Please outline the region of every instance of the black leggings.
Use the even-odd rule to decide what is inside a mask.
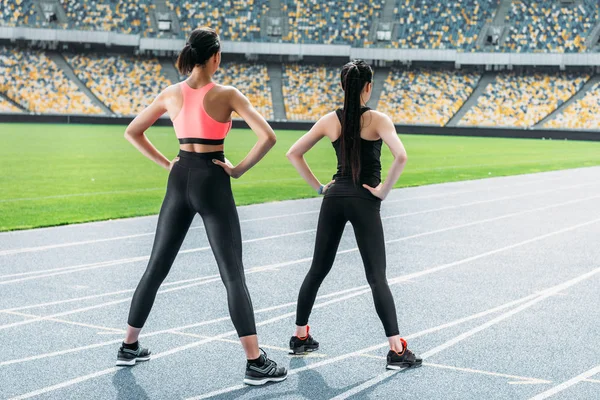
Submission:
[[[357,197],[338,197],[330,196],[323,199],[319,217],[313,260],[311,267],[301,287],[298,299],[296,323],[299,326],[307,325],[309,317],[315,301],[319,287],[331,269],[346,224],[348,220],[353,226],[357,243],[364,265],[367,280],[371,288],[375,306],[378,315],[383,324],[387,338],[399,334],[395,304],[386,277],[386,266],[385,247],[383,229],[380,216],[380,201],[373,200]]]
[[[196,213],[202,217],[207,236],[218,266],[222,280],[226,288],[230,315],[239,337],[256,334],[254,315],[251,300],[246,286],[242,258],[242,246],[239,220],[231,189],[230,178],[221,167],[213,163],[212,159],[224,160],[223,152],[204,153],[179,152],[180,160],[174,164],[169,176],[166,194],[160,211],[152,253],[146,270],[133,296],[128,321],[129,326],[140,328],[144,325],[152,307],[157,291],[167,275],[172,265]]]

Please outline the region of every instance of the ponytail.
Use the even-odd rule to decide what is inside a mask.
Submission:
[[[344,91],[344,105],[341,118],[342,132],[340,137],[341,157],[342,172],[346,172],[350,168],[351,173],[354,184],[358,184],[360,179],[361,165],[360,161],[361,155],[361,94],[365,84],[372,81],[372,70],[363,60],[356,60],[345,65],[342,70],[341,75],[342,87]]]
[[[218,34],[212,28],[198,28],[192,32],[185,46],[179,54],[176,64],[177,68],[181,74],[186,75],[191,73],[196,65],[203,66],[212,56],[220,51],[220,43]]]

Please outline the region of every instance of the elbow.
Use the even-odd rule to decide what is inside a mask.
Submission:
[[[267,137],[266,141],[269,146],[272,147],[276,145],[277,140],[276,136],[274,132],[271,132]]]
[[[403,152],[396,156],[395,161],[400,164],[406,164],[408,157],[406,152]]]
[[[132,142],[132,141],[135,136],[135,134],[133,132],[128,129],[126,129],[124,135],[124,137],[127,141]]]
[[[293,149],[291,149],[286,153],[286,158],[287,156],[288,160],[292,161],[298,158],[299,158],[300,155]]]

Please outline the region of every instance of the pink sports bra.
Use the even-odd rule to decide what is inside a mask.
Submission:
[[[215,145],[223,144],[225,138],[230,130],[232,125],[231,121],[225,123],[217,121],[208,115],[204,108],[203,103],[206,93],[214,87],[216,83],[210,83],[198,89],[191,88],[185,81],[180,83],[183,97],[183,104],[179,113],[173,121],[173,125],[178,139],[181,144],[198,143],[198,144]]]

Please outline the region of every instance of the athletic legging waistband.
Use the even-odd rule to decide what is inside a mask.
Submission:
[[[178,156],[180,159],[177,163],[181,166],[189,168],[202,168],[208,166],[216,166],[211,160],[216,159],[221,161],[225,160],[224,152],[222,151],[199,153],[180,150]],[[220,165],[216,167],[221,168]]]

